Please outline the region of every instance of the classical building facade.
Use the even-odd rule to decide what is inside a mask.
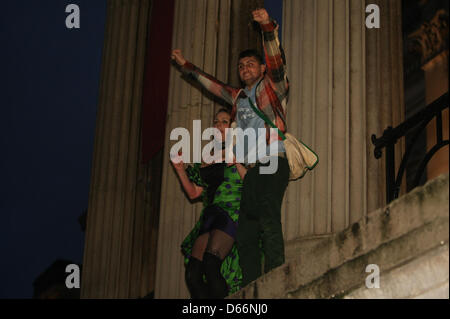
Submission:
[[[446,50],[444,38],[448,35],[448,26],[432,22],[422,29],[414,30],[406,38],[402,30],[402,0],[283,0],[282,41],[286,55],[290,85],[290,97],[288,107],[288,130],[308,145],[319,155],[320,161],[317,167],[300,180],[289,184],[282,207],[282,220],[287,263],[297,262],[302,250],[330,240],[386,205],[386,169],[384,157],[376,160],[371,135],[381,136],[388,126],[396,127],[405,120],[404,57],[404,44],[409,39],[416,44],[413,51],[420,53],[425,74],[425,106],[448,91],[448,83],[443,80],[448,63],[448,40]],[[192,132],[192,120],[202,120],[202,129],[210,126],[214,112],[220,107],[220,102],[210,98],[183,79],[175,68],[170,69],[169,95],[164,149],[146,164],[141,163],[141,105],[148,26],[152,16],[152,0],[121,1],[109,0],[108,7],[100,95],[87,224],[81,298],[140,298],[153,291],[155,298],[185,298],[189,296],[184,280],[184,267],[179,245],[199,217],[202,204],[190,202],[180,188],[177,178],[170,164],[168,151],[173,143],[168,139],[172,129],[183,126]],[[264,5],[263,0],[175,0],[172,47],[182,49],[187,59],[224,82],[238,85],[236,66],[238,52],[249,47],[260,48],[259,35],[249,22],[251,10]],[[431,179],[448,170],[448,147],[437,161],[441,164],[431,164],[426,176]],[[371,3],[379,7],[380,28],[366,28],[366,8]],[[400,139],[395,146],[395,156],[398,160],[405,152],[405,139]],[[439,37],[443,45],[427,46],[430,35]],[[406,178],[402,183],[400,196],[407,192]],[[280,291],[280,296],[303,297],[302,293],[286,295]],[[432,81],[442,84],[437,88]]]

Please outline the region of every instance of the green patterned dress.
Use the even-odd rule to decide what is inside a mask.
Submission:
[[[239,216],[240,202],[243,184],[235,165],[224,168],[224,180],[216,190],[212,204],[217,206],[225,210],[233,221],[237,223]],[[199,186],[203,187],[202,199],[203,201],[203,209],[200,217],[192,230],[184,240],[181,246],[182,252],[185,257],[185,264],[187,264],[191,255],[193,245],[198,236],[205,208],[208,204],[206,193],[207,185],[200,175],[200,164],[196,163],[186,169],[187,175],[192,182]],[[242,276],[241,270],[239,264],[238,254],[236,244],[234,244],[230,252],[224,260],[221,267],[221,272],[227,283],[230,295],[238,291],[240,287]]]

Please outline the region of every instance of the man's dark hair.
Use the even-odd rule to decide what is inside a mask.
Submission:
[[[246,57],[253,57],[261,64],[265,64],[263,59],[261,55],[257,50],[253,49],[249,49],[242,51],[239,55],[238,61],[239,60]]]

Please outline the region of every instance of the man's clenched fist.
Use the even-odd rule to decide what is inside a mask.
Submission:
[[[186,61],[183,56],[180,49],[176,49],[172,51],[171,58],[176,61],[177,64],[181,66],[183,66],[186,62]]]
[[[270,22],[270,19],[266,9],[262,8],[263,9],[257,9],[252,12],[253,17],[254,21],[255,21],[261,24],[266,24]]]

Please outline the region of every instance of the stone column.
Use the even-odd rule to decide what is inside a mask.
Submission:
[[[144,296],[153,290],[154,282],[154,255],[152,264],[152,256],[151,245],[156,246],[155,227],[157,223],[157,214],[152,213],[157,202],[152,194],[159,196],[158,189],[146,184],[147,178],[158,180],[158,173],[154,171],[158,164],[158,158],[146,166],[140,164],[141,101],[147,30],[151,1],[147,0],[108,0],[107,13],[98,109],[86,232],[81,292],[81,298],[135,298]]]
[[[366,143],[367,147],[367,191],[365,195],[367,199],[367,212],[371,212],[385,205],[386,201],[385,152],[381,158],[376,160],[373,154],[374,147],[370,138],[371,134],[381,135],[388,126],[396,127],[405,120],[404,90],[403,79],[403,53],[401,0],[380,0],[374,1],[366,0],[364,5],[375,4],[379,5],[381,18],[380,29],[366,29],[366,79],[367,119],[366,123],[367,127]],[[395,146],[395,172],[398,171],[405,146],[405,139],[401,138]],[[406,189],[406,178],[404,177],[401,186],[400,195],[404,194]]]
[[[295,253],[290,244],[297,239],[325,235],[342,230],[358,220],[366,213],[384,205],[384,159],[376,160],[373,155],[373,149],[370,139],[371,133],[379,136],[388,125],[395,126],[403,121],[403,91],[401,19],[401,1],[327,0],[284,0],[283,42],[287,59],[288,71],[291,86],[288,107],[288,130],[317,152],[320,161],[317,167],[302,179],[289,184],[285,197],[282,212],[287,257]],[[366,18],[365,7],[371,2],[379,5],[381,17],[381,29],[366,29],[365,22]]]
[[[240,86],[240,82],[238,72],[237,70],[238,58],[240,52],[247,49],[257,49],[263,56],[262,42],[258,27],[255,28],[255,24],[251,22],[252,17],[251,12],[257,8],[262,8],[264,0],[232,0],[231,3],[230,21],[229,62],[229,83],[234,86]]]
[[[180,247],[182,241],[192,228],[199,216],[202,208],[201,203],[190,203],[182,190],[178,179],[169,161],[169,155],[170,147],[176,142],[169,140],[170,132],[177,127],[182,127],[188,129],[192,135],[193,120],[202,120],[202,130],[211,126],[215,107],[213,101],[205,97],[200,90],[182,79],[178,70],[172,68],[170,78],[168,113],[166,128],[166,140],[163,156],[163,164],[161,196],[161,205],[158,242],[155,298],[185,298],[189,297],[184,278],[184,265]],[[191,2],[178,0],[175,5],[173,48],[180,48],[186,58],[207,72],[226,82],[227,77],[230,1],[214,1],[200,0]]]
[[[169,152],[171,147],[176,141],[169,141],[170,132],[177,127],[187,128],[191,134],[191,144],[193,133],[193,120],[201,120],[202,132],[206,127],[211,127],[214,113],[221,105],[203,94],[198,88],[190,84],[180,76],[180,72],[172,67],[170,79],[169,105],[166,129],[166,140],[163,158],[163,165],[161,197],[161,205],[159,229],[155,298],[189,298],[184,276],[185,269],[180,247],[183,240],[190,231],[200,216],[202,204],[198,202],[192,203],[188,200],[181,188],[179,181],[169,161]],[[182,49],[185,57],[196,65],[223,82],[228,83],[230,79],[229,74],[236,72],[237,64],[231,65],[230,49],[234,47],[235,43],[242,43],[247,46],[255,47],[255,43],[248,39],[242,40],[239,36],[239,30],[243,31],[241,35],[249,35],[248,25],[250,21],[251,9],[246,0],[199,0],[193,1],[177,0],[174,21],[173,48]],[[236,15],[240,7],[241,17]],[[260,34],[254,34],[254,42]]]

